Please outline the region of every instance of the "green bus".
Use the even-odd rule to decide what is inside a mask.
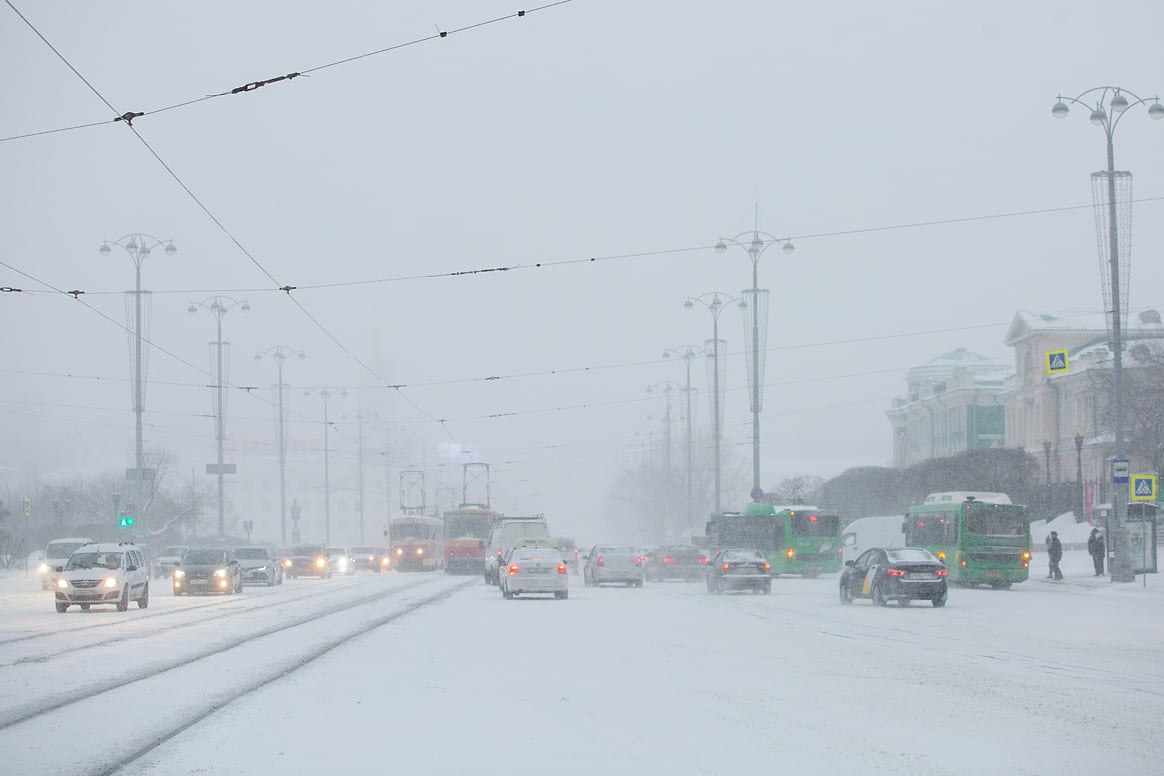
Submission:
[[[1029,577],[1031,554],[1030,512],[1026,506],[1012,504],[1006,493],[947,492],[928,495],[922,504],[909,507],[905,516],[905,545],[927,548],[949,568],[949,582],[962,585],[988,584],[996,588],[1009,588],[1013,583],[1026,581]]]
[[[769,562],[772,574],[798,574],[807,578],[839,571],[842,565],[842,546],[840,518],[838,512],[811,506],[782,506],[752,502],[743,512],[727,512],[713,513],[706,527],[709,547],[716,549],[735,548],[753,548],[759,550]]]

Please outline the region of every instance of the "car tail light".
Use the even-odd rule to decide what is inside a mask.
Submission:
[[[935,575],[942,577],[948,576],[948,569],[939,569],[935,571]]]
[[[637,566],[641,566],[643,561],[643,560],[642,556],[637,556],[635,559],[634,564]]]
[[[796,554],[795,548],[789,547],[786,551],[786,555],[789,559],[793,559]]]
[[[890,568],[885,571],[889,576],[896,577],[900,577],[905,576],[906,572],[902,569]]]
[[[557,567],[557,571],[562,574],[566,573],[567,569],[565,563],[559,563]]]
[[[722,569],[725,570],[729,570],[730,568],[730,564],[726,562],[725,561],[722,565]]]
[[[671,557],[665,556],[662,558],[662,562],[665,564],[671,563],[672,565],[675,561],[675,559]]]
[[[604,566],[604,559],[602,556],[598,556],[596,560],[596,566],[600,567]]]
[[[842,554],[843,550],[841,547],[837,547],[836,550],[837,554]]]
[[[519,566],[516,564],[511,564],[508,568],[508,573],[511,575],[516,575],[519,570]]]
[[[707,565],[709,561],[707,557],[705,556],[700,556],[698,559],[698,563],[702,565]]]
[[[770,571],[770,564],[768,563],[764,563],[762,568],[766,571]]]

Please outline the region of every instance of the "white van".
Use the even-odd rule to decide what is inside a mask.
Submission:
[[[855,560],[858,555],[870,548],[876,547],[890,549],[905,547],[904,515],[860,517],[845,527],[842,533],[842,555],[843,561]]]

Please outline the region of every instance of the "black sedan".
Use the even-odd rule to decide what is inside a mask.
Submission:
[[[893,549],[872,548],[866,551],[854,560],[847,561],[839,582],[840,603],[847,605],[857,598],[870,598],[875,606],[885,606],[889,600],[896,600],[900,606],[908,606],[912,600],[929,600],[935,608],[946,606],[948,591],[946,566],[926,549],[914,547]]]
[[[175,595],[186,595],[194,593],[223,593],[230,594],[241,593],[243,589],[243,577],[242,570],[232,551],[224,549],[191,549],[186,554],[181,563],[176,566],[173,573],[173,591]]]
[[[731,590],[750,590],[767,594],[771,594],[772,578],[770,572],[770,565],[758,550],[751,549],[727,549],[717,553],[708,567],[706,575],[708,593],[718,594]]]

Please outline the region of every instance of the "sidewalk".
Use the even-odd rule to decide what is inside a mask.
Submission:
[[[1045,549],[1035,548],[1032,554],[1029,582],[1057,586],[1069,586],[1091,588],[1126,587],[1112,582],[1107,567],[1103,576],[1094,576],[1094,566],[1091,558],[1085,550],[1066,550],[1060,563],[1060,569],[1064,577],[1061,581],[1046,578],[1049,566]],[[1147,587],[1160,586],[1153,578],[1159,575],[1148,575]],[[1139,587],[1145,584],[1138,574],[1133,585]]]

